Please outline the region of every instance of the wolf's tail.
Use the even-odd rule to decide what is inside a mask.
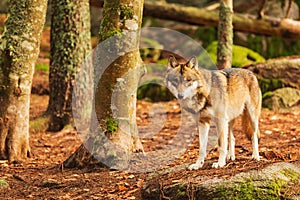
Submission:
[[[249,112],[247,108],[245,108],[243,112],[242,119],[242,123],[243,131],[246,135],[249,140],[251,140],[253,136],[253,132],[254,128],[251,126],[253,126],[251,122],[251,118],[249,114]],[[260,132],[258,128],[257,135],[258,139],[260,139]]]

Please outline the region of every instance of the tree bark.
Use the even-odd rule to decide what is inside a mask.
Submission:
[[[9,14],[5,25],[6,29],[1,39],[0,52],[1,79],[0,86],[0,159],[7,159],[11,162],[15,162],[22,161],[30,155],[29,136],[29,110],[31,87],[35,64],[37,58],[39,53],[40,37],[44,26],[47,4],[47,0],[35,1],[37,0],[10,0],[8,3]]]
[[[222,0],[220,6],[219,17],[218,36],[217,57],[217,67],[218,69],[231,68],[232,58],[233,35],[232,19],[233,11],[233,4],[232,0]]]
[[[125,37],[116,38],[117,41],[111,45],[115,45],[117,55],[122,55],[113,62],[103,74],[99,81],[96,93],[96,98],[95,107],[97,116],[101,126],[108,136],[116,143],[128,152],[137,151],[141,149],[139,140],[137,136],[136,113],[136,96],[138,83],[140,75],[140,68],[142,64],[138,48],[139,46],[139,32],[141,27],[143,2],[136,0],[123,0],[119,1],[104,2],[103,18],[100,29],[100,42],[105,40],[120,33],[125,33]],[[119,124],[115,134],[107,128],[108,120],[114,119]],[[112,88],[106,86],[111,84]]]
[[[143,1],[137,0],[109,0],[104,1],[103,16],[100,28],[99,45],[107,45],[107,47],[94,52],[95,62],[101,65],[95,65],[95,99],[94,108],[101,131],[108,138],[126,154],[133,151],[143,151],[142,146],[138,136],[136,121],[136,96],[138,83],[140,75],[140,68],[142,64],[138,48],[139,46],[139,34],[141,26],[142,18]],[[94,155],[101,154],[106,151],[106,144],[102,142],[107,139],[94,133],[88,137],[87,142],[84,142],[86,146],[82,146],[68,159],[64,163],[66,167],[79,166],[90,166],[99,163],[86,151],[90,151]],[[108,154],[114,154],[115,152],[108,152]],[[115,60],[114,55],[118,55]],[[108,63],[107,66],[102,63]],[[109,163],[103,163],[110,166]]]
[[[48,131],[58,131],[68,124],[72,123],[72,97],[75,80],[75,75],[85,59],[91,52],[90,18],[89,5],[89,0],[52,0],[51,47],[50,69],[49,80],[49,86],[50,98],[47,113],[50,117]]]

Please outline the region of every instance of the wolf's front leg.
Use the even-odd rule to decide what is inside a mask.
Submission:
[[[219,147],[219,157],[218,162],[214,163],[213,163],[212,167],[215,168],[222,167],[226,165],[226,160],[228,144],[228,121],[227,121],[223,119],[218,119],[217,124],[218,137]]]
[[[197,170],[203,166],[205,157],[206,157],[206,151],[208,139],[208,134],[210,126],[209,123],[199,123],[198,127],[199,131],[199,153],[197,161],[193,164],[189,166],[189,170]]]

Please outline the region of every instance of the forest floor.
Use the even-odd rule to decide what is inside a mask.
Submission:
[[[47,88],[47,73],[40,71],[35,74],[34,85],[39,94],[32,94],[31,103],[31,121],[37,123],[31,123],[31,134],[30,142],[33,156],[21,165],[10,164],[5,161],[0,161],[0,199],[141,199],[140,191],[148,178],[155,176],[156,172],[142,173],[133,173],[100,168],[94,169],[62,169],[62,162],[80,146],[81,140],[74,129],[68,128],[56,133],[41,131],[43,127],[38,127],[38,120],[46,110],[48,101]],[[203,169],[195,171],[189,171],[184,168],[180,168],[171,172],[158,177],[157,181],[162,185],[167,185],[191,177],[195,178],[199,176],[228,178],[233,175],[243,171],[258,170],[272,163],[284,161],[300,165],[300,115],[299,111],[284,113],[278,113],[263,109],[260,121],[261,138],[260,145],[261,162],[251,160],[252,145],[241,132],[240,122],[235,125],[236,147],[236,160],[228,162],[225,167],[218,169],[212,169],[211,164],[217,160],[218,153],[214,148],[209,153]],[[180,109],[176,101],[153,103],[139,101],[137,105],[137,120],[141,130],[154,119],[151,113],[158,106],[165,108],[166,120],[162,130],[150,138],[142,139],[146,153],[154,152],[164,147],[177,133],[181,121]],[[184,153],[172,162],[160,168],[165,169],[188,165],[195,162],[198,152],[198,140],[196,136]],[[9,183],[7,189],[2,181]],[[298,187],[294,191],[300,191],[300,181]]]

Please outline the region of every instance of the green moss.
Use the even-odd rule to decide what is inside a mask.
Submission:
[[[47,64],[40,63],[36,63],[35,68],[36,71],[40,71],[49,72],[49,65]]]
[[[257,52],[258,52],[266,58],[273,58],[277,57],[284,56],[298,55],[300,50],[300,40],[294,39],[281,38],[273,36],[272,37],[268,37],[250,34],[249,33],[248,39],[247,46]]]
[[[48,126],[49,118],[47,116],[44,116],[37,118],[29,122],[30,128],[30,132],[45,132],[47,130]]]
[[[112,118],[108,118],[105,125],[106,127],[106,131],[111,134],[115,133],[118,129],[118,127],[119,121],[116,119]]]
[[[168,59],[161,59],[159,60],[158,60],[157,64],[158,62],[158,64],[166,66],[168,63]],[[164,68],[164,70],[165,70],[165,69]]]
[[[259,85],[263,94],[264,97],[264,93],[266,93],[270,91],[273,91],[279,88],[282,88],[284,85],[283,81],[281,80],[283,79],[270,79],[262,78],[258,77],[258,79]]]
[[[280,199],[281,193],[281,191],[286,184],[287,184],[284,180],[279,179],[272,181],[269,185],[269,189],[268,187],[266,196],[269,197],[270,197],[269,199],[271,199],[272,196],[273,197],[277,198],[275,199]]]
[[[134,15],[134,11],[133,11],[132,7],[128,7],[128,6],[121,5],[119,9],[120,11],[120,18],[124,20],[128,19],[132,19]]]
[[[123,33],[119,30],[117,29],[114,29],[106,31],[103,35],[104,38],[109,38],[110,37],[119,35],[119,36]]]
[[[70,124],[69,124],[65,126],[64,126],[62,130],[66,130],[71,129],[74,127]]]
[[[273,93],[270,91],[263,93],[262,98],[262,99],[266,99],[271,97]]]
[[[249,64],[261,62],[266,60],[261,56],[261,55],[245,47],[240,46],[236,45],[233,45],[233,47],[232,52],[233,50],[232,57],[232,67],[241,67]],[[213,42],[206,48],[206,50],[213,61],[214,62],[216,63],[217,59],[217,45],[218,45],[217,41]],[[198,58],[201,62],[202,57],[198,57]]]
[[[133,19],[134,15],[134,11],[132,7],[125,5],[120,5],[120,1],[115,1],[111,2],[105,2],[104,7],[104,11],[102,20],[101,24],[100,35],[99,37],[101,42],[108,38],[117,35],[121,35],[122,33],[121,27],[125,20],[129,19]]]
[[[176,193],[176,198],[178,198],[179,199],[187,196],[187,190],[185,185],[182,184],[178,186]]]
[[[300,174],[297,172],[291,169],[284,169],[279,172],[288,178],[293,182],[297,182],[300,178]]]
[[[270,183],[262,188],[255,185],[253,180],[249,179],[246,179],[245,181],[233,186],[221,185],[217,187],[215,191],[216,193],[215,200],[225,200],[229,199],[234,200],[249,200],[256,199],[267,200],[280,199],[281,195],[281,191],[283,187],[287,184],[284,180],[278,179],[268,182]]]

